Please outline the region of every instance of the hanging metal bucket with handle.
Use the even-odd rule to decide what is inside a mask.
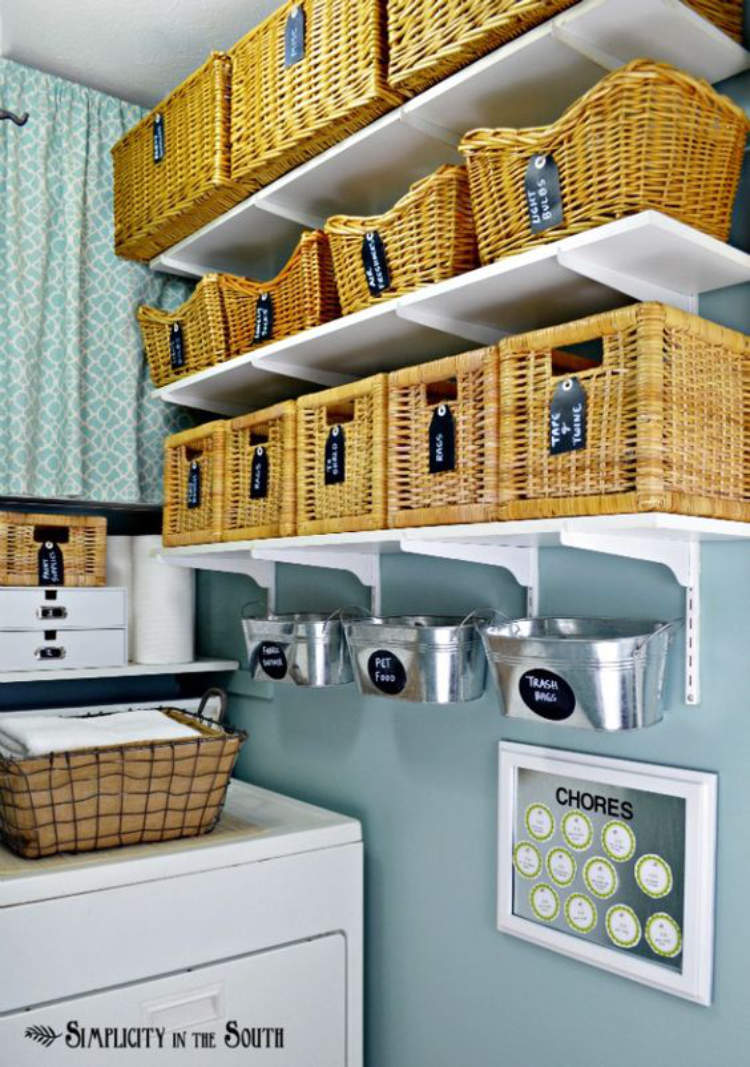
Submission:
[[[354,679],[343,627],[343,608],[327,615],[306,613],[244,617],[242,621],[248,656],[249,670],[253,678],[257,680],[308,687],[326,687],[347,684]]]
[[[678,623],[590,618],[522,618],[514,620],[498,619],[478,624],[492,673],[502,696],[505,716],[605,731],[629,730],[653,725],[663,718],[663,688],[667,655],[673,632]]]
[[[486,662],[482,644],[474,624],[473,614],[466,617],[404,616],[381,618],[376,617],[346,621],[344,625],[359,690],[364,695],[383,696],[410,702],[444,704],[470,701],[479,698],[485,690]]]

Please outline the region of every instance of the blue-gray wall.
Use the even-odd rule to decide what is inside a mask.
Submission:
[[[679,643],[670,668],[666,721],[650,730],[615,737],[502,719],[492,691],[476,703],[439,709],[358,696],[353,686],[314,692],[278,687],[272,701],[240,671],[232,683],[231,718],[251,732],[238,773],[251,781],[361,818],[366,846],[366,1067],[551,1067],[630,1067],[637,1062],[663,1067],[747,1067],[750,1062],[750,936],[747,925],[750,861],[750,706],[748,699],[750,548],[707,546],[703,558],[702,704],[690,709],[682,703],[682,654]],[[495,930],[497,742],[502,738],[719,772],[720,780],[719,853],[715,1004],[703,1009],[500,934]],[[664,568],[566,550],[547,550],[541,560],[542,612],[676,617],[683,611],[679,589]],[[505,573],[472,565],[398,557],[383,561],[386,612],[461,611],[491,604],[510,614],[523,612],[523,593]],[[203,653],[243,657],[238,624],[241,605],[258,594],[249,579],[200,575],[200,619]],[[361,587],[345,574],[281,567],[279,610],[323,610],[365,599]],[[750,332],[750,301],[747,287],[706,299],[703,313]],[[750,103],[750,78],[731,84],[734,97]],[[242,901],[227,902],[241,913]]]

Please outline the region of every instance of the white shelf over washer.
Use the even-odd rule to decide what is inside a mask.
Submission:
[[[538,612],[538,548],[560,546],[655,562],[668,567],[685,591],[685,702],[692,705],[700,703],[700,547],[703,542],[750,541],[750,523],[653,513],[470,524],[308,536],[164,549],[161,557],[169,564],[247,574],[269,590],[269,608],[273,611],[274,565],[279,562],[352,571],[372,592],[372,612],[381,611],[381,583],[379,558],[382,553],[405,552],[508,569],[528,590],[528,608],[531,615]]]
[[[131,663],[125,666],[113,667],[82,668],[69,670],[48,670],[0,672],[0,683],[10,683],[76,681],[91,679],[105,679],[129,677],[173,675],[233,671],[239,668],[238,660],[202,659],[190,663],[147,665]]]
[[[750,255],[658,212],[648,211],[545,245],[364,310],[247,353],[165,386],[157,392],[164,401],[225,415],[237,415],[310,391],[494,342],[504,335],[554,325],[625,304],[633,300],[657,299],[688,310],[697,310],[698,294],[750,280]]]
[[[585,0],[459,72],[271,184],[153,260],[154,269],[195,276],[218,270],[268,278],[282,268],[302,228],[318,228],[331,213],[372,214],[386,210],[416,181],[443,163],[457,161],[456,145],[466,130],[480,126],[518,126],[544,124],[555,119],[567,105],[599,80],[605,71],[641,56],[665,60],[714,83],[750,67],[750,54],[680,0]]]

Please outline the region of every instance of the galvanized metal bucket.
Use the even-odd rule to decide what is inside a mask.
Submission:
[[[344,625],[359,690],[364,695],[384,696],[410,702],[445,704],[470,701],[480,697],[485,689],[486,661],[482,644],[473,621],[468,617],[400,616],[346,621]]]
[[[343,629],[341,611],[329,615],[315,614],[268,615],[260,617],[245,617],[242,621],[247,649],[250,674],[257,680],[308,687],[327,687],[350,683],[354,678]]]
[[[663,686],[668,649],[677,623],[587,618],[524,618],[499,622],[482,622],[478,624],[492,673],[503,698],[505,716],[605,731],[626,730],[654,725],[663,718]]]

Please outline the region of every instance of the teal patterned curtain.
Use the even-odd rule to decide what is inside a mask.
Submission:
[[[161,502],[161,443],[166,434],[190,424],[187,415],[153,397],[135,318],[136,306],[142,302],[172,308],[185,299],[188,291],[184,283],[114,257],[110,148],[142,115],[141,109],[97,92],[0,59],[0,107],[31,115],[22,129],[8,121],[0,122],[0,187],[3,209],[0,218],[0,496],[23,495],[111,502]]]

